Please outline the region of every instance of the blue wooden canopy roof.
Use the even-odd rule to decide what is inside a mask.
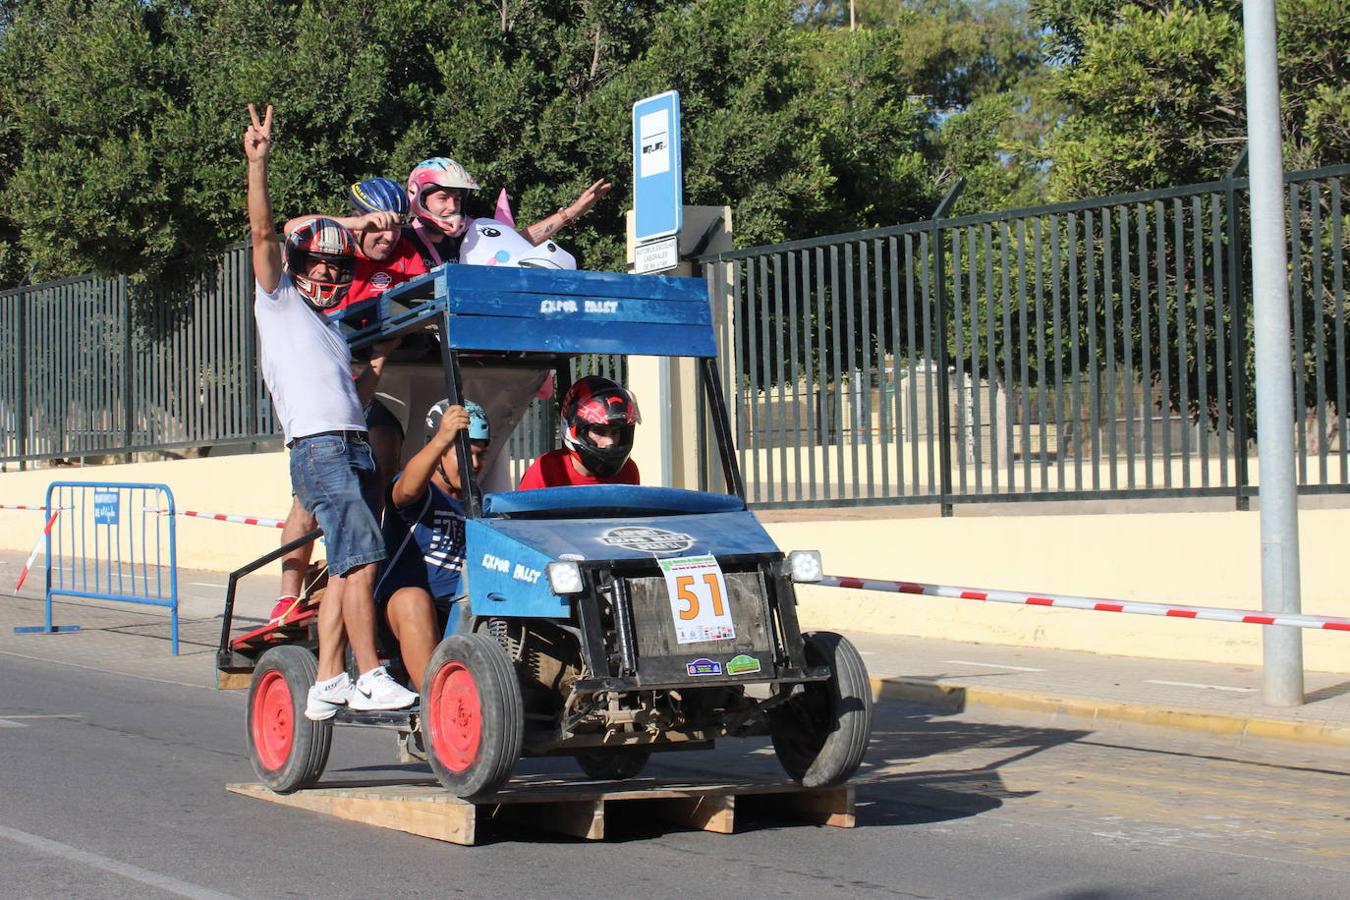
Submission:
[[[714,357],[716,352],[710,303],[705,282],[696,278],[467,265],[442,265],[428,274],[392,289],[379,298],[379,315],[363,326],[351,320],[363,318],[359,312],[346,317],[358,329],[348,337],[353,346],[366,346],[380,337],[404,333],[448,314],[447,344],[455,350],[521,352],[565,355],[587,353],[663,356]]]

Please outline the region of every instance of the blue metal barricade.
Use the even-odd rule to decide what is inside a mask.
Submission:
[[[45,624],[14,629],[20,633],[48,633],[79,630],[77,625],[53,625],[53,598],[58,596],[128,602],[169,608],[173,656],[179,653],[179,630],[174,502],[171,490],[164,484],[55,482],[48,485],[46,508],[60,511],[46,537]]]

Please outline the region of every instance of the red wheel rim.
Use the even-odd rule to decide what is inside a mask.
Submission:
[[[451,661],[440,668],[434,676],[428,695],[429,707],[428,724],[432,748],[438,760],[451,771],[457,773],[465,771],[477,759],[482,730],[482,708],[474,677],[464,664],[458,661]]]
[[[281,673],[273,670],[265,673],[254,695],[251,726],[253,744],[264,768],[275,772],[284,766],[291,752],[294,739],[295,712],[289,686]]]

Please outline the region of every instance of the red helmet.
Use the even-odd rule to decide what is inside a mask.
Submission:
[[[317,217],[305,221],[287,237],[285,245],[285,263],[297,290],[312,307],[321,311],[331,309],[339,305],[347,294],[354,273],[356,257],[353,238],[346,228],[331,219]],[[314,261],[324,261],[333,265],[337,271],[330,281],[311,278],[308,273]]]
[[[573,383],[563,398],[561,406],[563,443],[579,460],[585,468],[598,477],[607,478],[616,474],[627,460],[633,446],[634,426],[640,422],[640,414],[635,400],[630,392],[611,380],[597,375],[588,375]],[[614,443],[605,447],[597,446],[590,432],[593,426],[617,426],[619,431]]]

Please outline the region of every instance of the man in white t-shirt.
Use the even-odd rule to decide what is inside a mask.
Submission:
[[[376,649],[373,589],[377,563],[386,557],[382,536],[372,511],[378,499],[378,488],[361,405],[351,376],[349,351],[337,324],[327,319],[322,310],[340,303],[350,284],[355,261],[354,242],[348,231],[334,221],[318,217],[298,227],[286,240],[285,257],[277,240],[267,183],[273,109],[269,106],[261,123],[253,106],[248,105],[252,121],[243,138],[248,165],[248,206],[256,287],[255,312],[263,374],[285,433],[293,491],[324,531],[329,557],[330,582],[318,614],[319,643],[318,676],[308,695],[305,717],[315,720],[331,718],[342,705],[357,709],[400,709],[414,704],[418,696],[395,682],[380,665]],[[361,674],[354,684],[345,671],[343,650],[349,640]]]

